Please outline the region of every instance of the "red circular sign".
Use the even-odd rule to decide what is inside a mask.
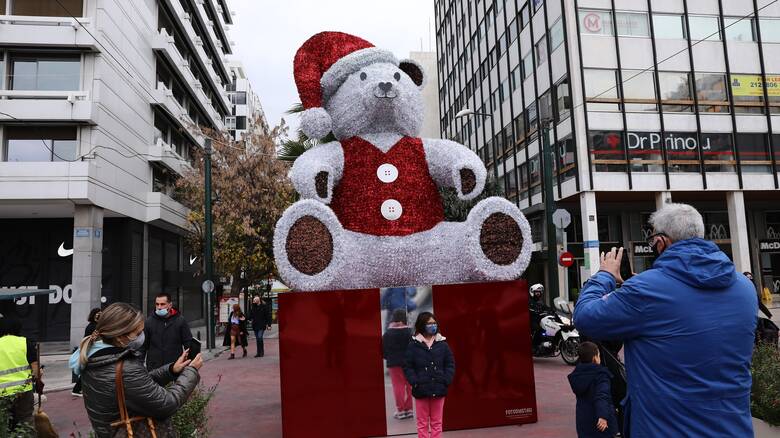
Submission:
[[[574,262],[574,258],[572,253],[568,252],[564,252],[560,255],[559,260],[559,264],[562,266],[567,268],[573,265]]]

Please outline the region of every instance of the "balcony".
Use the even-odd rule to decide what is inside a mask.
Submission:
[[[195,124],[186,111],[175,98],[171,90],[166,87],[164,83],[158,82],[156,88],[151,93],[155,100],[152,104],[160,107],[168,116],[177,121],[184,130],[195,143],[204,148],[204,137],[199,127]]]
[[[22,47],[28,46],[39,48],[43,47],[50,48],[77,48],[89,51],[100,52],[100,47],[88,32],[71,17],[46,17],[30,16],[0,15],[0,39],[4,45]],[[78,21],[94,35],[96,30],[89,18],[79,18]]]
[[[149,146],[147,158],[149,162],[157,162],[178,175],[183,175],[184,171],[191,168],[190,164],[174,150],[171,146],[164,142],[161,138],[157,138],[155,144]]]
[[[160,192],[146,192],[146,210],[147,214],[146,221],[152,224],[171,229],[171,224],[182,229],[187,229],[189,226],[187,221],[188,209],[165,194]]]
[[[95,119],[97,112],[95,105],[90,99],[87,91],[57,91],[35,90],[0,90],[0,112],[11,115],[0,114],[0,122],[7,122],[17,120],[40,122],[64,121],[91,124],[97,124]]]

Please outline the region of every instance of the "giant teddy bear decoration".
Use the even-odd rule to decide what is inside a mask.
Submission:
[[[501,197],[486,198],[473,207],[465,222],[445,222],[439,187],[454,187],[460,200],[477,198],[485,186],[486,170],[478,156],[466,147],[450,140],[417,138],[423,119],[422,89],[426,76],[420,65],[411,60],[398,61],[393,54],[355,36],[338,32],[319,32],[304,43],[295,56],[294,74],[302,104],[301,129],[311,138],[322,138],[332,131],[337,141],[321,144],[305,152],[295,161],[289,176],[302,199],[288,208],[275,226],[274,251],[280,277],[294,290],[348,289],[517,279],[530,262],[532,247],[531,231],[527,220],[516,206]]]

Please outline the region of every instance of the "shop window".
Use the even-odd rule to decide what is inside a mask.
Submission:
[[[780,164],[780,134],[772,134],[773,149],[773,153],[775,160],[776,163]]]
[[[655,83],[654,76],[652,71],[622,70],[623,82],[624,104],[625,111],[631,111],[650,112],[657,111],[657,102],[655,90]]]
[[[667,132],[664,137],[663,147],[665,148],[668,162],[668,168],[670,172],[700,172],[701,168],[699,151],[700,143],[696,132]],[[708,150],[704,140],[703,153]]]
[[[691,112],[694,105],[690,73],[682,72],[658,72],[659,81],[659,85],[664,112]]]
[[[728,214],[727,212],[701,212],[705,229],[705,239],[713,241],[717,243],[730,243],[730,232]]]
[[[568,78],[565,78],[555,86],[555,119],[557,123],[569,117],[571,109],[571,99],[569,95],[569,89]]]
[[[655,38],[662,39],[685,39],[686,35],[684,23],[684,16],[680,15],[660,14],[653,14],[653,27]]]
[[[545,35],[536,43],[535,48],[536,58],[537,62],[537,66],[541,65],[545,63],[547,59],[547,40]]]
[[[696,90],[699,107],[699,112],[706,112],[729,113],[729,108],[728,95],[726,85],[726,78],[724,74],[702,73],[695,73]]]
[[[699,41],[700,40],[706,40],[717,41],[721,40],[719,21],[718,16],[689,16],[690,36],[691,40]]]
[[[11,15],[36,16],[69,17],[71,16],[83,17],[83,4],[82,0],[17,0],[11,2]],[[3,12],[6,10],[3,7]]]
[[[622,132],[618,131],[589,131],[589,145],[591,157],[591,161],[596,172],[626,172],[625,149]]]
[[[564,32],[562,19],[559,18],[552,26],[550,30],[549,36],[550,42],[549,40],[550,51],[552,52],[562,44],[564,40]]]
[[[771,159],[769,153],[768,140],[766,134],[754,133],[738,133],[736,136],[736,148],[739,155],[741,171],[744,173],[770,173],[771,169]]]
[[[28,54],[14,54],[10,60],[9,87],[13,90],[48,90],[69,91],[80,90],[80,55],[50,55]]]
[[[626,144],[632,172],[663,172],[663,159],[661,139],[659,133],[645,132],[635,132],[631,131],[626,133]]]
[[[649,36],[649,28],[648,17],[646,13],[636,13],[616,12],[617,31],[619,36],[632,36],[645,37]]]
[[[724,133],[701,133],[702,150],[706,172],[735,172],[735,168],[736,162],[734,152],[732,134]]]
[[[736,18],[732,17],[724,17],[725,33],[726,39],[734,41],[755,41],[755,24],[753,19],[740,17]]]
[[[596,10],[580,9],[578,12],[580,23],[580,30],[582,34],[593,35],[613,35],[612,20],[612,15],[610,11],[600,10]]]
[[[43,162],[74,161],[77,157],[77,128],[73,126],[55,127],[49,127],[37,126],[33,127],[19,126],[10,126],[6,128],[5,161],[14,162]]]
[[[760,74],[731,74],[730,81],[731,90],[734,102],[734,113],[763,114],[765,105],[764,104],[763,89],[764,83],[761,79]]]
[[[780,19],[776,18],[767,18],[761,17],[759,22],[760,24],[761,36],[762,42],[775,43],[780,43]]]
[[[588,110],[605,111],[619,111],[619,105],[620,101],[618,92],[616,70],[606,69],[584,69],[585,84],[585,88],[588,105]]]
[[[533,53],[529,52],[523,57],[522,62],[522,69],[523,79],[528,78],[533,72]]]

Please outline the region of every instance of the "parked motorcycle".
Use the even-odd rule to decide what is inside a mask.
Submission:
[[[563,311],[560,312],[545,306],[537,302],[530,307],[530,314],[532,321],[538,321],[538,326],[532,334],[532,350],[534,357],[554,357],[560,355],[563,361],[570,365],[575,365],[578,358],[578,349],[580,341],[580,337],[570,318],[565,315]],[[538,301],[540,288],[543,292],[543,285],[532,285],[530,292]]]

